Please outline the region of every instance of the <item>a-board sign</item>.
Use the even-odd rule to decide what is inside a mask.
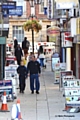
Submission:
[[[3,97],[3,92],[6,91],[6,95],[7,101],[9,101],[13,100],[13,96],[12,85],[12,80],[0,80],[0,101],[2,101]]]
[[[80,107],[80,80],[78,79],[75,79],[71,80],[64,80],[63,82],[65,93],[65,102],[67,106],[76,107]]]
[[[6,66],[5,69],[5,79],[8,79],[13,76],[16,78],[18,78],[18,75],[16,70],[18,66],[16,65],[9,65],[11,66]]]
[[[61,89],[63,84],[62,80],[63,76],[66,76],[73,75],[73,71],[72,70],[70,71],[60,71],[60,82],[59,86]]]

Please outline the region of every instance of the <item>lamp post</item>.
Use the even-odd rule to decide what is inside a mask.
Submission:
[[[31,15],[30,16],[33,21],[33,19],[35,16],[36,18],[35,13],[35,4],[41,4],[41,0],[27,0],[25,1],[29,1],[31,9]],[[34,30],[32,26],[32,51],[34,55]]]
[[[79,4],[79,17],[80,15],[80,0],[78,0]]]

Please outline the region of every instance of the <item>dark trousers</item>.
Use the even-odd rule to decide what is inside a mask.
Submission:
[[[17,59],[17,64],[20,65],[21,59]]]
[[[30,75],[30,87],[31,91],[35,91],[33,90],[36,89],[36,91],[39,91],[40,87],[39,77],[38,74],[34,74]],[[34,86],[35,84],[35,87]]]
[[[19,87],[21,92],[23,92],[25,89],[25,77],[20,77],[19,80]]]

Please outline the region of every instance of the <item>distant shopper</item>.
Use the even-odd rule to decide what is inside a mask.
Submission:
[[[20,93],[24,93],[26,83],[25,82],[25,81],[27,77],[27,69],[24,65],[23,61],[21,61],[21,63],[19,67],[17,68],[17,72],[19,75],[19,83]]]
[[[22,42],[22,48],[24,52],[25,57],[28,53],[29,48],[30,44],[28,40],[27,41],[27,37],[24,37],[24,40]]]
[[[18,44],[17,48],[15,50],[15,55],[17,60],[17,64],[20,65],[21,59],[21,58],[23,55],[22,50],[19,44]]]
[[[45,56],[43,50],[43,46],[40,46],[39,49],[38,54],[40,61],[41,68],[42,67],[44,67],[44,62]]]
[[[34,55],[33,52],[30,52],[29,59],[30,62],[32,59],[32,55]]]
[[[14,37],[14,52],[17,47],[18,43],[18,42],[16,37]]]
[[[39,94],[40,85],[39,78],[41,71],[39,62],[36,60],[34,55],[32,55],[31,60],[28,64],[27,66],[27,70],[30,75],[30,85],[31,93],[34,94],[34,89],[36,89],[36,94]],[[35,82],[35,86],[34,88],[34,84]]]

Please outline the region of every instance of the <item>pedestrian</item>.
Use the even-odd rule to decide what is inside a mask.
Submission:
[[[17,49],[18,42],[16,37],[14,37],[14,54],[15,52],[16,47]]]
[[[27,77],[27,69],[24,65],[23,61],[22,60],[20,66],[18,66],[17,71],[17,72],[19,75],[19,83],[20,93],[24,93],[25,87],[26,85],[25,81]]]
[[[15,54],[18,66],[19,64],[20,66],[21,58],[23,55],[22,50],[19,44],[18,44],[17,48],[15,50]]]
[[[31,93],[34,94],[34,88],[36,90],[36,94],[39,94],[40,85],[39,78],[41,71],[39,62],[36,60],[34,55],[32,55],[31,60],[31,62],[30,60],[27,66],[27,72],[29,73],[30,79],[30,85]],[[35,83],[35,88],[34,86]]]
[[[30,62],[32,59],[32,55],[34,55],[33,52],[30,52],[29,59]]]
[[[22,42],[22,48],[24,52],[24,53],[25,58],[28,53],[29,48],[30,44],[28,40],[27,41],[27,37],[24,37],[24,40]]]

